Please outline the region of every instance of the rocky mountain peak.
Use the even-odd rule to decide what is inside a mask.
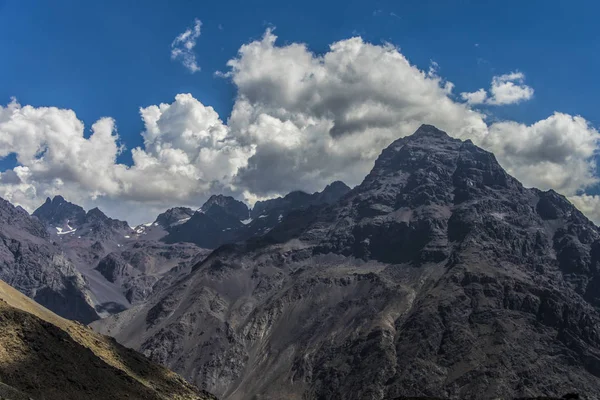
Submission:
[[[104,214],[99,208],[95,207],[95,208],[89,210],[86,215],[86,218],[88,222],[95,221],[105,221],[109,219],[109,217]]]
[[[91,231],[98,237],[108,238],[114,235],[122,235],[123,232],[128,232],[130,229],[127,222],[111,218],[102,212],[99,208],[95,207],[87,212],[85,222],[91,227]]]
[[[319,204],[331,204],[335,202],[345,195],[350,192],[351,188],[341,181],[334,181],[334,182],[326,186],[322,192],[318,192],[313,195],[315,198],[315,203]]]
[[[360,186],[357,191],[374,190],[383,186],[387,188],[388,195],[394,192],[408,188],[421,196],[429,198],[437,194],[444,198],[443,202],[450,202],[456,195],[463,196],[475,191],[498,186],[515,188],[522,187],[517,180],[509,176],[499,164],[493,154],[476,146],[470,141],[463,141],[450,137],[444,132],[430,125],[422,125],[414,134],[397,140],[384,149],[376,161],[373,169]],[[428,201],[417,196],[416,202]]]
[[[234,216],[240,220],[244,220],[248,218],[250,212],[246,204],[230,196],[218,195],[212,195],[202,206],[199,210],[206,213],[214,206],[221,208],[227,213]]]
[[[433,137],[450,138],[450,136],[445,132],[432,125],[427,124],[423,124],[411,135],[413,138],[418,137]]]
[[[159,214],[155,221],[157,223],[164,228],[183,223],[188,220],[194,214],[194,210],[190,208],[184,207],[175,207],[170,209],[169,209],[163,213]]]
[[[342,181],[335,181],[328,185],[327,185],[323,191],[323,193],[330,192],[346,192],[352,189]]]
[[[398,139],[382,151],[372,170],[362,183],[348,194],[333,210],[322,216],[307,229],[303,237],[319,241],[318,252],[331,252],[390,263],[411,263],[415,265],[431,262],[438,262],[450,256],[458,242],[469,240],[476,244],[492,242],[497,252],[512,257],[509,242],[495,243],[493,238],[502,230],[505,241],[510,232],[511,240],[528,242],[532,252],[535,247],[543,253],[544,248],[533,242],[522,229],[537,230],[543,219],[565,216],[572,219],[575,214],[563,209],[573,207],[564,199],[526,189],[500,166],[493,154],[475,146],[472,142],[456,139],[431,126],[423,125],[415,134]],[[337,224],[324,231],[324,221],[345,220],[346,224]],[[507,230],[507,221],[512,221],[518,228]],[[284,233],[276,231],[271,236],[289,237]]]
[[[72,203],[65,200],[63,196],[57,195],[53,199],[47,198],[44,204],[34,211],[33,215],[39,218],[43,222],[52,226],[61,226],[66,224],[67,222],[73,225],[81,224],[85,219],[86,214],[83,208],[78,205]]]
[[[281,216],[281,221],[258,239],[222,247],[192,268],[192,273],[149,301],[145,306],[128,315],[129,326],[117,318],[101,321],[111,334],[155,360],[174,367],[198,384],[227,399],[280,397],[283,390],[289,398],[391,399],[406,396],[441,396],[455,398],[521,398],[524,394],[560,396],[566,392],[600,393],[600,231],[563,197],[553,192],[526,188],[504,171],[493,155],[469,142],[455,139],[427,124],[412,135],[397,140],[382,152],[365,181],[331,205],[295,207],[294,200],[313,197],[302,192],[256,204],[257,217],[250,225]],[[220,380],[215,378],[212,366],[219,365]]]
[[[45,224],[51,232],[55,233],[55,229],[59,230],[60,234],[71,233],[79,230],[78,236],[82,231],[89,232],[83,227],[93,227],[92,231],[96,233],[101,231],[104,232],[104,236],[108,235],[108,231],[116,229],[119,230],[129,230],[127,222],[110,218],[97,207],[93,208],[86,212],[81,206],[68,202],[62,196],[58,195],[51,199],[48,197],[44,204],[34,211],[33,216],[35,216]]]

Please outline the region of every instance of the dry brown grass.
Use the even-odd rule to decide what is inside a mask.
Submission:
[[[86,326],[62,318],[39,305],[0,280],[0,360],[0,381],[37,399],[51,400],[56,399],[96,399],[193,400],[209,399],[213,397],[194,388],[176,374],[163,367],[153,363],[142,355],[118,344],[112,339],[96,333]]]

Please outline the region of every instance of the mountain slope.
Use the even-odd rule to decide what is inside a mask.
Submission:
[[[567,392],[600,393],[600,269],[600,232],[560,194],[525,188],[501,168],[494,156],[470,143],[454,139],[432,126],[423,125],[414,135],[398,140],[385,149],[364,181],[334,204],[293,212],[266,235],[240,244],[223,246],[194,268],[190,275],[151,299],[145,305],[94,323],[94,327],[177,371],[195,383],[227,399],[262,397],[349,399],[378,399],[420,395],[471,399],[547,395],[560,396]]]
[[[133,304],[144,301],[164,275],[174,268],[184,272],[190,268],[197,255],[207,253],[191,243],[175,244],[165,244],[156,240],[165,235],[166,231],[156,224],[145,224],[132,229],[127,222],[110,218],[97,208],[85,212],[83,208],[67,201],[60,195],[49,199],[33,213],[43,222],[48,232],[47,236],[59,246],[65,256],[84,277],[89,288],[89,298],[98,316],[105,316],[127,309]],[[176,216],[187,209],[177,209],[171,216],[167,215],[158,216],[161,220]]]
[[[88,285],[82,276],[58,245],[52,242],[50,237],[45,228],[37,218],[29,216],[25,210],[15,207],[5,200],[0,199],[0,279],[4,280],[28,296],[57,313],[65,317],[87,322],[98,318],[93,306]]]
[[[0,280],[0,382],[26,394],[35,399],[121,399],[125,398],[134,399],[195,400],[212,399],[213,397],[192,387],[177,375],[153,363],[131,350],[124,348],[108,338],[96,334],[86,327],[64,319],[45,309]]]

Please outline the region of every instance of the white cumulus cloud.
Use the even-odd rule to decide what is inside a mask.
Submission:
[[[569,195],[575,194],[578,190],[592,185],[598,182],[593,156],[597,153],[599,133],[588,121],[581,117],[555,112],[554,114],[529,126],[511,121],[494,123],[489,127],[489,131],[480,144],[494,153],[508,172],[519,178],[524,184],[542,189],[553,189]]]
[[[228,124],[240,143],[254,143],[257,150],[236,178],[251,191],[262,195],[280,193],[299,187],[315,191],[336,178],[352,184],[359,183],[369,170],[382,149],[398,137],[410,134],[425,120],[459,136],[470,137],[486,129],[482,115],[450,99],[447,94],[452,86],[433,73],[421,71],[413,65],[392,45],[372,45],[357,37],[333,43],[328,52],[322,55],[313,54],[304,44],[276,45],[276,36],[268,30],[262,39],[242,46],[237,57],[228,62],[230,70],[227,75],[237,87],[238,95]]]
[[[201,69],[198,64],[193,50],[196,45],[196,39],[200,36],[202,24],[200,20],[195,18],[193,27],[188,28],[174,39],[171,45],[171,59],[178,60],[192,73],[198,72]]]
[[[493,77],[489,93],[484,89],[480,89],[474,92],[461,92],[461,98],[471,105],[483,104],[494,105],[501,105],[516,104],[531,99],[534,94],[534,89],[524,84],[525,75],[520,72],[513,72],[511,73]]]
[[[101,119],[92,126],[92,134],[86,138],[84,125],[71,110],[22,106],[15,101],[0,109],[0,158],[15,152],[19,166],[0,175],[0,195],[32,211],[49,195],[60,194],[85,206],[97,203],[110,214],[134,222],[150,221],[162,209],[177,205],[197,206],[212,193],[225,192],[251,201],[296,190],[316,191],[338,178],[351,185],[360,183],[381,151],[395,139],[411,134],[422,123],[434,124],[457,138],[468,139],[495,153],[502,166],[528,186],[551,188],[571,197],[597,182],[594,159],[598,146],[598,131],[582,117],[557,112],[530,125],[509,121],[487,123],[485,115],[452,97],[453,84],[439,76],[436,68],[425,71],[411,64],[399,49],[390,44],[374,45],[356,37],[333,43],[324,54],[314,54],[306,45],[298,43],[279,45],[273,32],[268,29],[262,38],[241,46],[237,55],[227,63],[228,70],[219,74],[235,84],[237,93],[231,114],[225,119],[189,94],[178,94],[172,102],[141,108],[143,146],[131,150],[133,161],[131,166],[116,163],[122,150],[113,119]],[[500,85],[518,82],[522,77],[508,75],[498,81],[498,90],[489,89],[494,102],[512,96]]]
[[[148,208],[153,211],[177,204],[199,204],[210,190],[226,190],[240,166],[244,165],[252,152],[252,146],[242,146],[228,139],[228,130],[211,107],[206,107],[188,94],[179,94],[173,103],[147,107],[140,110],[145,127],[143,148],[132,149],[133,166],[116,163],[116,158],[122,150],[113,119],[103,117],[92,126],[92,133],[87,139],[84,135],[84,124],[78,119],[73,111],[49,107],[22,106],[15,100],[0,109],[0,157],[15,153],[19,165],[12,170],[4,171],[0,176],[0,196],[20,205],[31,211],[41,204],[45,197],[61,194],[71,201],[90,206],[97,201],[109,203],[114,215],[124,217],[134,210],[143,218],[150,218]]]
[[[480,89],[474,92],[463,92],[460,94],[461,98],[467,102],[469,104],[475,105],[478,104],[484,104],[487,98],[487,93],[485,89]]]

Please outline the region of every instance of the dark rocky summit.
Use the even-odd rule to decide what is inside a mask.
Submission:
[[[292,211],[325,204],[332,204],[336,202],[351,190],[347,185],[340,181],[336,181],[329,185],[321,192],[317,192],[310,194],[300,191],[295,191],[290,193],[284,197],[277,198],[264,201],[258,201],[254,206],[251,212],[251,218],[256,219],[263,215],[273,214],[273,212],[279,212],[279,214],[286,214]]]
[[[183,223],[190,219],[194,212],[191,208],[183,207],[176,207],[168,210],[161,214],[156,218],[155,223],[166,229],[170,228],[171,226]]]
[[[309,207],[334,203],[351,189],[339,180],[326,187],[323,191],[310,194],[300,191],[294,191],[285,196],[270,200],[257,202],[251,211],[245,204],[231,197],[219,195],[213,196],[195,213],[191,216],[178,219],[179,223],[172,223],[166,228],[169,233],[163,240],[168,243],[185,242],[194,243],[203,248],[213,249],[225,244],[246,240],[250,238],[263,235],[280,223],[290,212],[305,209]],[[158,217],[165,221],[168,215],[182,215],[178,209],[172,209]],[[169,221],[175,219],[169,216]]]
[[[237,200],[230,196],[218,195],[213,195],[204,203],[200,210],[200,211],[205,213],[214,207],[221,209],[227,214],[235,217],[239,220],[244,220],[248,218],[250,213],[247,205],[242,202]]]
[[[186,242],[193,243],[203,248],[215,248],[222,244],[234,241],[239,231],[244,225],[241,220],[248,216],[248,209],[246,205],[230,197],[218,196],[213,196],[203,205],[201,209],[193,214],[188,220],[181,224],[172,226],[168,229],[169,233],[163,240],[167,243]]]
[[[85,210],[81,207],[67,201],[61,196],[55,196],[53,199],[47,198],[44,204],[34,211],[33,216],[37,217],[42,221],[50,225],[61,227],[69,222],[76,225],[84,223],[86,215]]]
[[[93,324],[96,329],[115,336],[121,343],[135,348],[224,399],[275,398],[336,399],[386,399],[422,396],[471,399],[555,396],[576,392],[596,398],[600,390],[600,231],[560,194],[525,188],[505,172],[492,154],[467,141],[456,140],[432,126],[423,125],[414,135],[397,140],[382,152],[365,181],[333,203],[291,210],[280,223],[260,237],[220,247],[193,268],[190,274],[152,296],[145,304]]]

